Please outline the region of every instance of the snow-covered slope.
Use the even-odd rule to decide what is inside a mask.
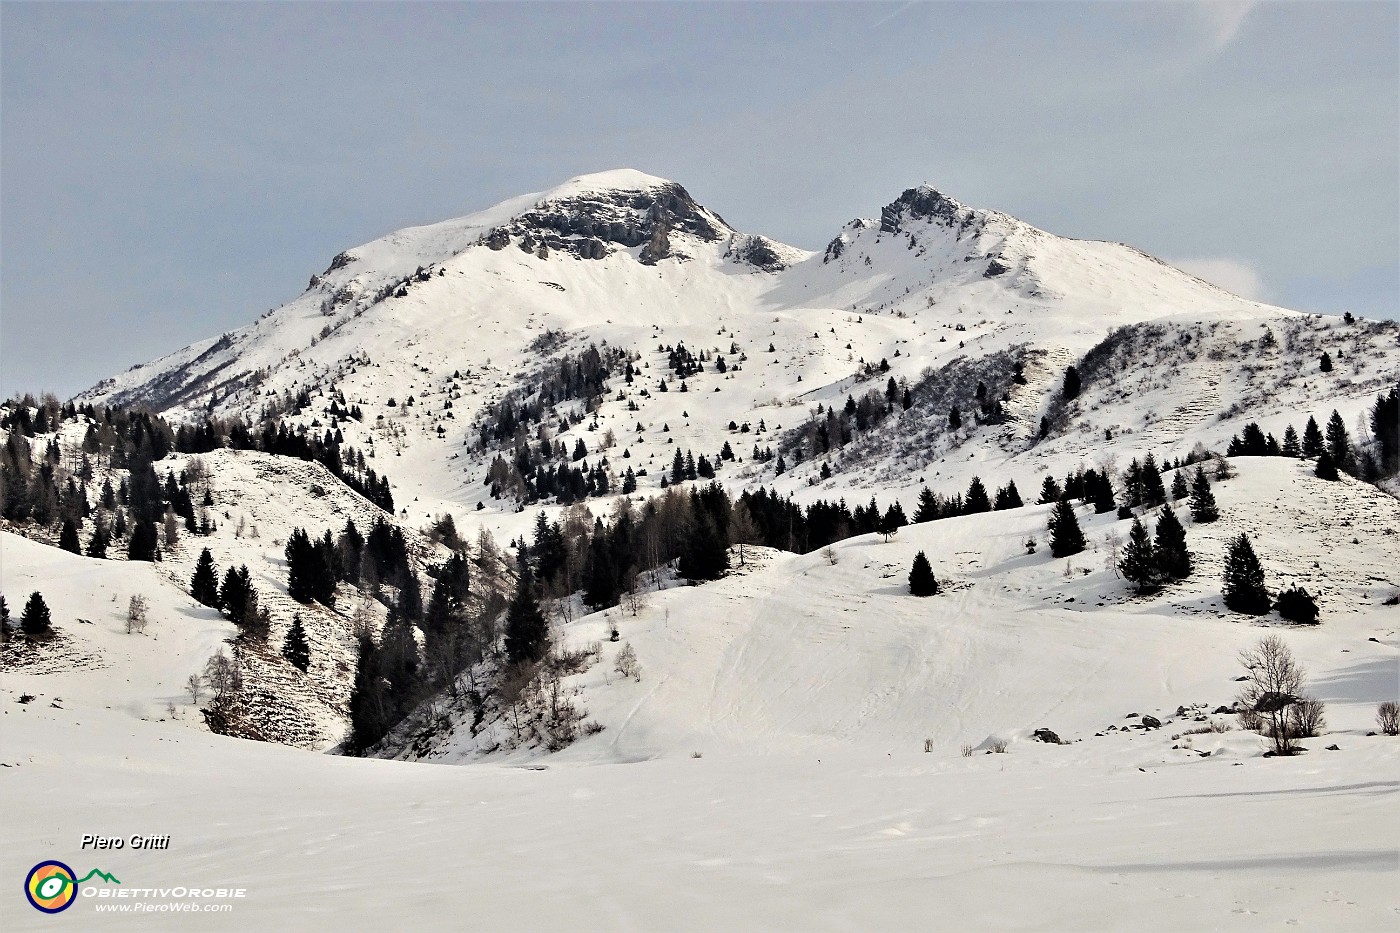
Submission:
[[[1032,506],[908,526],[887,542],[877,535],[856,537],[804,556],[760,549],[746,568],[717,583],[652,592],[636,614],[621,606],[559,627],[566,649],[601,643],[601,662],[567,682],[602,733],[582,739],[554,758],[627,761],[691,755],[776,755],[860,748],[877,755],[931,740],[942,753],[995,736],[1024,743],[1035,729],[1048,726],[1066,740],[1087,740],[1131,711],[1157,715],[1175,731],[1193,726],[1175,711],[1188,706],[1192,716],[1234,703],[1239,653],[1268,631],[1223,608],[1219,588],[1227,541],[1243,531],[1254,540],[1272,589],[1301,585],[1319,599],[1324,625],[1292,628],[1285,636],[1313,678],[1335,728],[1361,730],[1372,727],[1376,704],[1390,697],[1400,674],[1400,608],[1383,604],[1400,593],[1400,502],[1362,483],[1318,481],[1298,460],[1241,458],[1239,476],[1217,485],[1223,519],[1187,530],[1198,572],[1158,595],[1139,598],[1110,565],[1110,539],[1126,540],[1132,522],[1080,509],[1089,549],[1066,560],[1026,551],[1027,538],[1043,540],[1050,506]],[[467,761],[500,740],[494,733],[471,736],[464,718],[453,733],[416,752],[430,760]],[[908,570],[917,551],[926,552],[945,592],[927,600],[908,596]],[[613,661],[624,644],[632,647],[644,672],[640,682],[617,675]],[[623,640],[607,642],[614,625]]]
[[[491,498],[485,472],[496,451],[471,449],[483,408],[513,389],[529,395],[535,373],[564,354],[604,343],[632,356],[640,376],[635,385],[611,380],[592,417],[553,438],[571,447],[581,438],[617,479],[627,465],[648,473],[640,489],[654,489],[676,448],[714,455],[729,441],[738,457],[718,478],[736,489],[766,483],[785,493],[813,496],[822,462],[841,475],[821,488],[907,494],[926,482],[952,493],[978,472],[1009,476],[1030,489],[1047,470],[1061,475],[1087,459],[1187,453],[1196,442],[1219,446],[1249,420],[1296,423],[1340,409],[1348,425],[1400,371],[1395,324],[1316,319],[1241,299],[1124,245],[1059,238],[999,212],[970,208],[926,186],[906,190],[873,219],[852,221],[822,253],[810,254],[734,230],[675,183],[624,169],[583,177],[457,220],[400,232],[343,253],[297,298],[249,326],[123,373],[79,397],[93,402],[148,403],[178,420],[211,413],[257,419],[273,406],[293,423],[323,422],[332,396],[362,408],[363,424],[344,423],[348,443],[391,451],[395,459],[379,465],[415,523],[444,511],[490,525],[503,541],[524,530],[513,500]],[[914,388],[917,406],[866,442],[777,476],[775,462],[753,463],[752,445],[780,450],[815,409],[885,388],[888,378]],[[946,384],[955,377],[971,385],[1011,358],[1023,361],[1026,379],[1006,386],[1005,417],[990,425],[974,415],[957,436],[936,424],[948,417]],[[1064,367],[1103,347],[1114,328],[1142,353],[1120,356],[1043,444],[1039,419],[1054,409]],[[679,392],[660,393],[669,348],[682,345],[712,361]],[[1345,352],[1351,370],[1320,379],[1315,365],[1320,351]],[[304,389],[314,400],[310,409],[289,417],[290,399]]]
[[[1384,930],[1395,915],[1398,739],[1369,735],[1376,700],[1394,696],[1400,653],[1398,609],[1382,603],[1400,590],[1400,506],[1368,486],[1320,483],[1293,461],[1242,458],[1238,477],[1218,485],[1222,522],[1188,529],[1200,577],[1148,599],[1133,598],[1100,559],[1112,517],[1084,518],[1094,548],[1068,562],[1025,553],[1020,541],[1043,526],[1043,506],[903,528],[893,541],[851,538],[824,556],[750,551],[750,567],[719,583],[665,590],[638,612],[581,618],[559,632],[572,647],[603,638],[612,620],[624,638],[571,684],[603,730],[552,757],[516,751],[459,768],[328,758],[193,733],[84,704],[14,703],[14,685],[0,690],[0,793],[15,801],[64,790],[63,808],[22,808],[3,823],[3,872],[18,877],[43,856],[113,872],[127,888],[173,884],[244,889],[229,913],[97,917],[98,889],[72,912],[115,929],[242,929],[332,915],[344,929],[460,929],[464,917],[484,928],[846,930],[851,929],[1182,930],[1320,925],[1339,932]],[[1263,759],[1261,739],[1212,712],[1238,689],[1236,652],[1272,629],[1219,613],[1215,579],[1223,538],[1242,529],[1255,535],[1272,584],[1301,581],[1323,593],[1324,625],[1280,632],[1311,674],[1308,689],[1327,703],[1327,729],[1300,758]],[[82,832],[161,833],[174,839],[169,851],[78,852]],[[913,550],[930,553],[946,594],[921,601],[904,594],[903,579]],[[462,725],[429,759],[463,762],[476,757]],[[638,651],[640,681],[611,673],[611,659],[624,642]],[[38,929],[49,917],[7,910],[11,928]],[[1066,745],[1031,741],[1037,727],[1053,728]],[[1161,718],[1162,728],[1142,728],[1145,713]]]

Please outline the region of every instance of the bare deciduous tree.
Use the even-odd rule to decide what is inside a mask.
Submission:
[[[1273,753],[1287,756],[1299,750],[1295,739],[1316,734],[1323,724],[1321,702],[1302,695],[1307,673],[1297,662],[1283,640],[1278,635],[1268,635],[1253,648],[1240,653],[1239,660],[1246,669],[1248,677],[1237,699],[1242,723],[1246,728],[1261,729],[1273,741]]]
[[[640,683],[641,677],[641,668],[635,651],[629,642],[624,642],[615,659],[615,671],[625,677],[629,677]]]

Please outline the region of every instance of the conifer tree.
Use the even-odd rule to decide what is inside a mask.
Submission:
[[[294,600],[304,604],[312,601],[314,593],[313,574],[314,548],[306,532],[302,528],[297,528],[289,535],[284,551],[287,563],[288,577],[288,595]]]
[[[1066,401],[1074,399],[1080,394],[1081,388],[1081,377],[1076,367],[1071,365],[1066,368],[1062,393],[1063,397]]]
[[[915,556],[909,576],[909,582],[910,594],[917,597],[924,597],[936,595],[938,591],[938,585],[932,569],[924,551],[920,550]]]
[[[1003,510],[1019,508],[1024,505],[1016,486],[1013,480],[997,491],[994,504],[994,510]]]
[[[158,541],[155,523],[147,521],[134,521],[128,544],[128,560],[135,561],[156,561],[158,554]]]
[[[1093,494],[1094,505],[1096,514],[1104,514],[1112,512],[1117,508],[1115,494],[1110,477],[1107,471],[1095,474],[1097,477]]]
[[[351,754],[362,754],[380,740],[388,730],[388,714],[378,660],[378,649],[369,633],[362,633],[358,639],[356,673],[349,704],[350,732],[345,744]]]
[[[249,598],[252,591],[251,576],[245,564],[240,568],[229,567],[225,574],[219,593],[219,608],[223,610],[231,620],[237,622],[244,618]]]
[[[1189,503],[1193,521],[1200,524],[1213,522],[1219,518],[1219,511],[1208,479],[1202,466],[1198,465],[1193,481]]]
[[[1189,495],[1189,488],[1185,477],[1185,473],[1183,469],[1178,469],[1174,471],[1171,489],[1171,500],[1176,501],[1184,499]]]
[[[508,612],[505,633],[505,649],[509,663],[516,664],[536,661],[543,657],[548,648],[548,626],[527,580],[522,579],[518,584]]]
[[[191,582],[191,595],[200,604],[211,607],[217,607],[219,603],[219,591],[218,572],[209,549],[204,547],[199,557]]]
[[[20,628],[27,636],[38,637],[48,634],[52,628],[50,611],[40,593],[36,591],[29,598],[21,615]]]
[[[1118,568],[1123,577],[1134,584],[1138,593],[1144,593],[1156,586],[1158,581],[1157,561],[1149,534],[1139,518],[1134,518],[1128,539],[1118,564]]]
[[[1049,522],[1050,548],[1053,557],[1066,557],[1083,551],[1087,544],[1072,507],[1068,500],[1061,500],[1056,505]]]
[[[1318,457],[1315,469],[1315,475],[1321,479],[1331,481],[1336,481],[1340,478],[1336,465],[1328,451],[1324,450]]]
[[[586,603],[596,609],[617,605],[621,591],[621,584],[611,549],[608,544],[607,535],[601,524],[597,522],[589,548],[584,599]]]
[[[1166,493],[1155,458],[1152,453],[1148,453],[1143,463],[1141,472],[1142,494],[1142,505],[1150,507],[1163,504],[1166,500]]]
[[[1062,497],[1062,490],[1053,475],[1047,475],[1043,483],[1038,504],[1050,504],[1060,501]]]
[[[916,510],[913,521],[917,524],[935,520],[940,517],[937,499],[927,486],[921,489]]]
[[[1314,417],[1310,416],[1306,425],[1303,437],[1302,453],[1305,458],[1316,458],[1324,448],[1324,437]]]
[[[95,526],[86,551],[88,557],[106,560],[108,548],[110,544],[110,533],[102,519],[98,518],[95,522]]]
[[[1295,458],[1300,457],[1302,452],[1298,434],[1291,423],[1285,429],[1284,436],[1280,452],[1283,456]]]
[[[304,673],[308,670],[310,659],[310,650],[300,615],[296,614],[284,640],[281,652],[282,656],[289,663]]]
[[[900,503],[896,499],[886,510],[879,523],[878,530],[887,540],[895,534],[898,530],[909,523]]]
[[[1173,580],[1183,579],[1190,576],[1193,570],[1193,556],[1188,548],[1185,529],[1169,506],[1164,508],[1158,520],[1155,531],[1154,553],[1159,574],[1162,578]]]
[[[1330,373],[1333,369],[1333,362],[1329,353],[1324,350],[1319,360],[1320,372],[1325,373]]]
[[[1349,436],[1344,422],[1338,411],[1334,409],[1329,419],[1326,431],[1327,445],[1327,451],[1338,469],[1352,472],[1353,458]]]
[[[964,514],[972,514],[991,511],[992,507],[985,487],[979,477],[974,476],[965,495],[963,504]]]
[[[1379,470],[1382,475],[1389,476],[1400,470],[1400,386],[1378,396],[1370,413],[1371,427],[1378,450]]]
[[[1231,541],[1225,561],[1223,595],[1226,606],[1234,611],[1255,615],[1266,614],[1270,609],[1271,601],[1264,583],[1264,572],[1247,535],[1242,533]]]
[[[709,516],[700,514],[695,517],[690,530],[682,543],[680,558],[677,567],[681,576],[691,580],[716,580],[729,569],[727,545],[721,538]],[[875,517],[878,524],[878,512]]]
[[[58,544],[61,549],[76,554],[81,554],[81,547],[76,526],[71,519],[65,519],[62,524]]]
[[[7,602],[3,594],[0,594],[0,642],[7,641],[12,631],[12,626],[10,613]]]

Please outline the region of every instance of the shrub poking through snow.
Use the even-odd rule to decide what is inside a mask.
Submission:
[[[1295,586],[1280,592],[1275,600],[1274,607],[1284,619],[1299,624],[1317,624],[1319,615],[1319,609],[1313,597],[1303,587]]]
[[[1379,728],[1382,733],[1388,736],[1400,735],[1400,705],[1393,701],[1385,701],[1378,705],[1376,720]]]

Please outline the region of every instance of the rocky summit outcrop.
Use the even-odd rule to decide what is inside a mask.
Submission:
[[[931,219],[939,221],[949,227],[958,226],[965,229],[976,222],[976,212],[925,184],[915,188],[906,189],[897,199],[881,209],[880,230],[884,233],[899,233],[904,223],[912,219]]]
[[[698,204],[681,185],[670,182],[641,190],[601,190],[548,200],[517,216],[509,223],[492,229],[485,240],[487,246],[498,250],[513,242],[532,252],[543,246],[550,251],[562,251],[583,259],[601,259],[617,247],[628,248],[643,247],[637,258],[647,265],[672,256],[671,235],[684,234],[709,243],[732,233],[721,218]]]

